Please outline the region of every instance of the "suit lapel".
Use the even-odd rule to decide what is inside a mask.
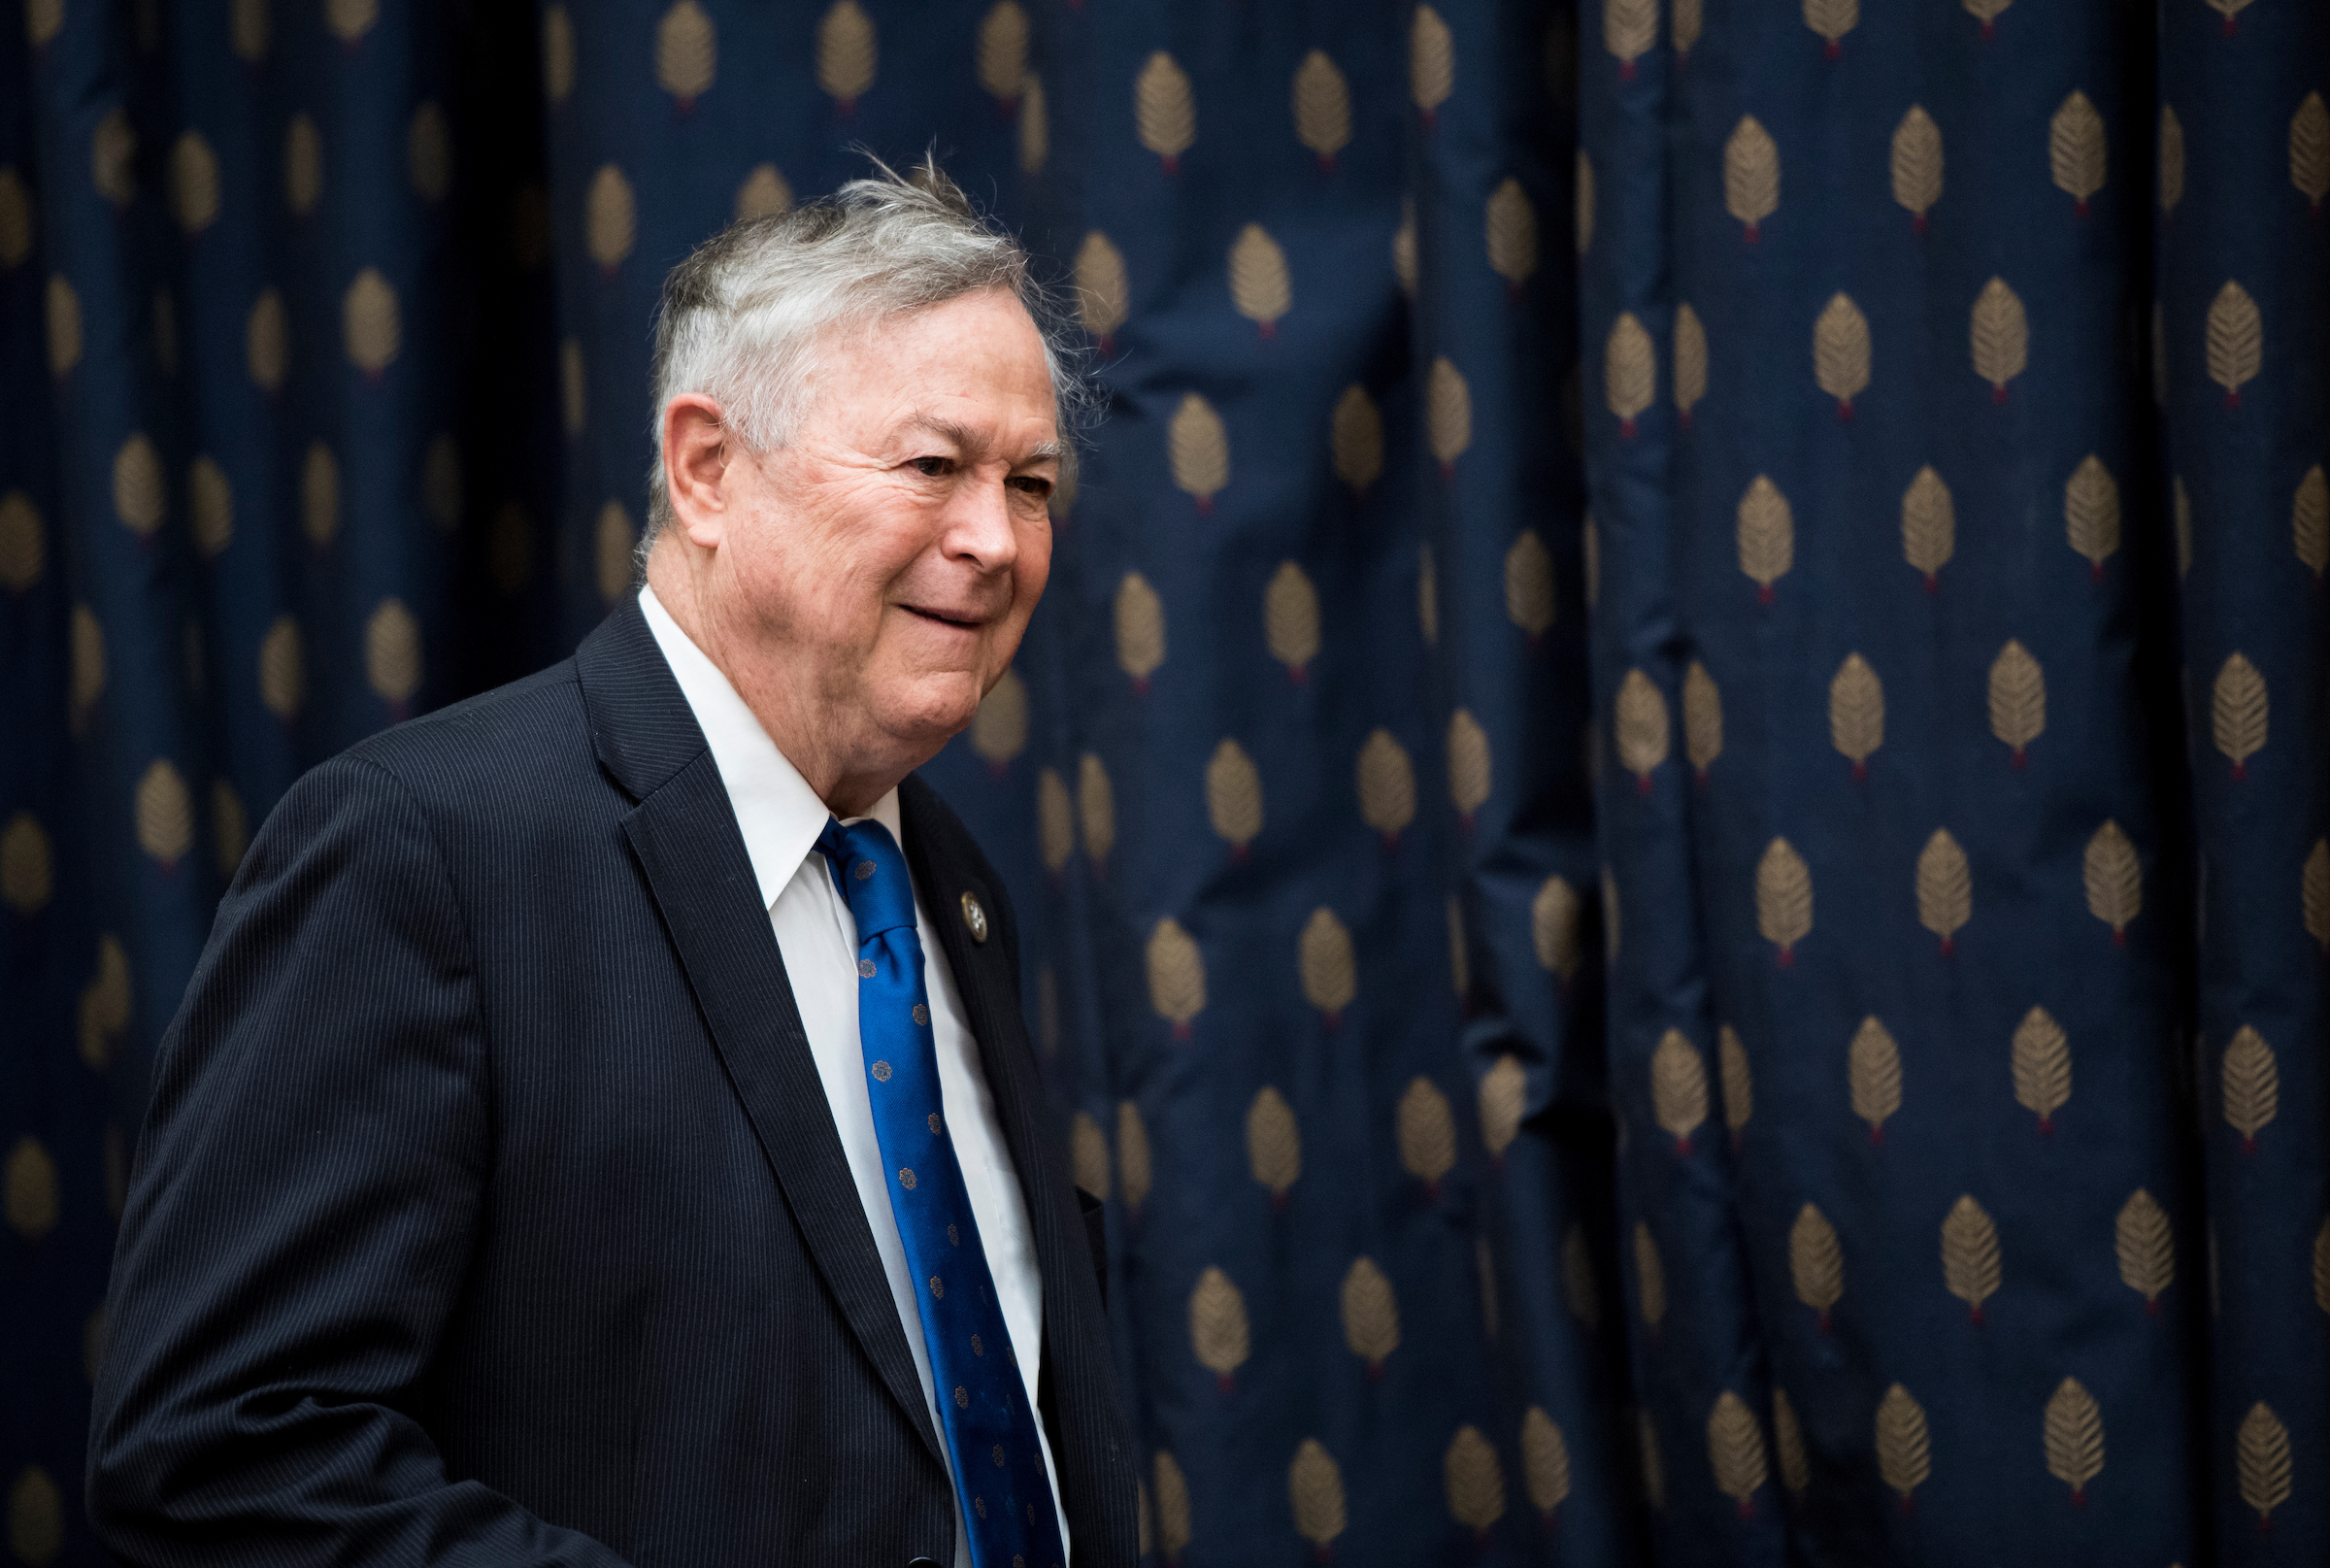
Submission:
[[[578,661],[601,761],[640,802],[622,823],[657,903],[725,1071],[818,1268],[873,1366],[935,1458],[941,1453],[895,1304],[836,1129],[727,792],[683,697],[635,603],[627,603],[578,651]]]

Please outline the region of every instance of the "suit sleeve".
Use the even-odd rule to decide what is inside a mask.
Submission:
[[[453,884],[411,791],[374,762],[344,756],[308,775],[272,815],[225,901],[184,1001],[161,1047],[116,1252],[109,1307],[112,1331],[92,1412],[86,1492],[92,1526],[120,1560],[134,1565],[475,1564],[624,1568],[619,1558],[590,1538],[547,1524],[486,1486],[450,1479],[417,1414],[426,1370],[459,1294],[479,1226],[490,1157],[484,1037],[474,958]]]

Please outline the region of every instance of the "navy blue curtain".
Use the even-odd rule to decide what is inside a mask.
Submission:
[[[930,772],[1005,870],[1028,938],[1026,996],[1079,1182],[1108,1198],[1119,1364],[1144,1450],[1144,1547],[1159,1563],[2307,1561],[2322,1558],[2330,1285],[2322,1078],[2330,914],[2325,601],[2330,19],[2294,0],[1929,1],[1861,13],[1856,0],[1136,5],[568,0],[528,10],[358,0],[27,0],[0,37],[0,963],[8,1000],[0,1076],[0,1477],[18,1560],[96,1562],[77,1486],[111,1239],[150,1058],[250,832],[300,770],[381,725],[560,657],[629,586],[649,445],[648,323],[663,272],[708,233],[930,150],[1072,289],[1107,411],[1055,508],[1054,580],[1015,668]]]

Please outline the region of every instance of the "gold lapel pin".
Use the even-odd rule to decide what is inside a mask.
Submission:
[[[975,943],[983,944],[989,936],[989,922],[985,912],[981,904],[973,894],[966,892],[961,895],[960,903],[963,919]]]

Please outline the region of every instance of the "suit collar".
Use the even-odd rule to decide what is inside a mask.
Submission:
[[[706,738],[647,623],[636,596],[625,594],[606,619],[584,639],[574,655],[595,752],[601,764],[634,800],[644,801],[706,751]]]

